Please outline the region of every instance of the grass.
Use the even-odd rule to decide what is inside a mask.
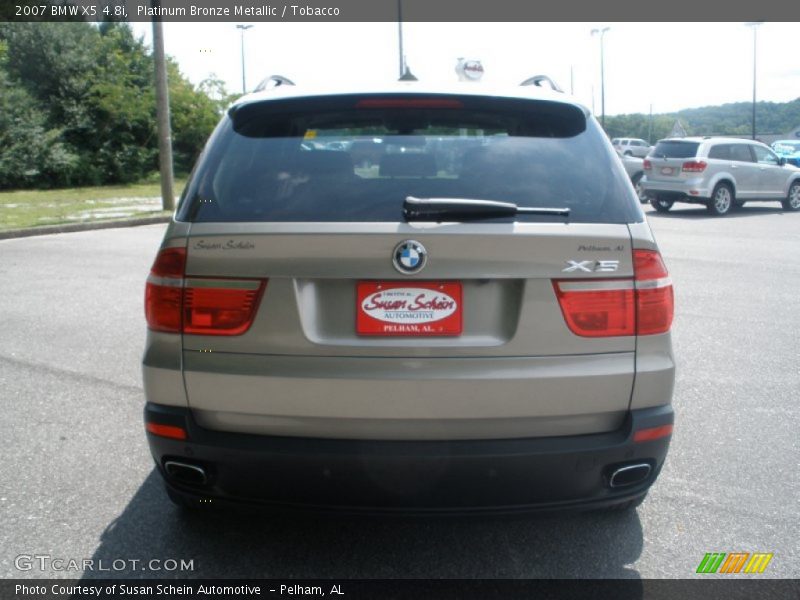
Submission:
[[[38,226],[129,218],[139,216],[153,216],[167,213],[160,210],[161,204],[160,184],[156,182],[138,184],[74,188],[54,190],[27,190],[0,192],[0,230],[20,229]],[[175,180],[175,192],[181,191],[185,183],[185,179]]]

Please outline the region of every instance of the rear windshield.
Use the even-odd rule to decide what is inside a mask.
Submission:
[[[652,156],[663,158],[686,158],[695,157],[700,143],[695,142],[673,141],[659,141],[651,153]]]
[[[402,206],[405,197],[485,199],[514,202],[521,206],[571,208],[570,222],[631,222],[643,220],[631,187],[598,126],[577,107],[557,102],[441,96],[389,97],[341,96],[248,104],[224,119],[215,133],[185,193],[177,218],[197,222],[302,222],[403,221]],[[563,221],[563,216],[525,215],[514,218],[519,221]]]

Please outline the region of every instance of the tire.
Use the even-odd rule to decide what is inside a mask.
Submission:
[[[650,203],[653,208],[658,212],[662,213],[666,213],[673,207],[674,201],[672,200],[664,199],[663,197],[655,196],[650,199]]]
[[[733,208],[735,201],[733,191],[730,185],[726,183],[720,183],[715,186],[711,199],[708,201],[707,208],[708,212],[716,216],[723,216],[729,214]]]
[[[784,210],[795,212],[800,210],[800,181],[796,181],[791,184],[788,192],[787,197],[782,203]]]
[[[628,150],[624,152],[624,156],[633,156],[632,152]]]
[[[641,204],[646,204],[650,201],[647,195],[641,185],[641,181],[643,177],[643,173],[638,173],[632,178],[632,182],[638,198]]]

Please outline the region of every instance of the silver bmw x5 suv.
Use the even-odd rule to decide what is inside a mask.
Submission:
[[[411,82],[347,91],[304,89],[284,84],[242,98],[231,107],[207,143],[169,225],[147,281],[145,309],[149,330],[143,362],[146,431],[151,451],[171,499],[185,508],[232,502],[287,507],[416,512],[629,507],[641,502],[663,465],[673,426],[672,284],[632,186],[613,149],[587,109],[561,93],[532,86],[486,90],[476,83],[439,88]]]

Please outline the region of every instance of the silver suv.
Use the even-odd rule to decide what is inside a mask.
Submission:
[[[652,147],[649,143],[642,139],[636,138],[612,138],[612,144],[622,156],[632,156],[642,158],[648,155],[652,148]]]
[[[751,140],[715,137],[662,139],[644,162],[645,176],[641,184],[653,207],[660,212],[667,212],[676,201],[705,205],[711,214],[724,215],[748,201],[780,201],[786,211],[800,211],[800,169],[786,163],[786,159],[778,156],[766,145]]]
[[[285,84],[241,98],[227,112],[201,155],[159,249],[146,286],[147,343],[143,361],[146,430],[151,451],[172,500],[185,507],[238,503],[380,511],[473,511],[636,506],[662,468],[672,431],[674,362],[669,338],[674,306],[672,284],[628,177],[588,109],[561,93],[534,87],[483,90],[479,84],[437,87],[405,82],[362,90],[308,90]],[[367,142],[371,153],[351,154]]]

